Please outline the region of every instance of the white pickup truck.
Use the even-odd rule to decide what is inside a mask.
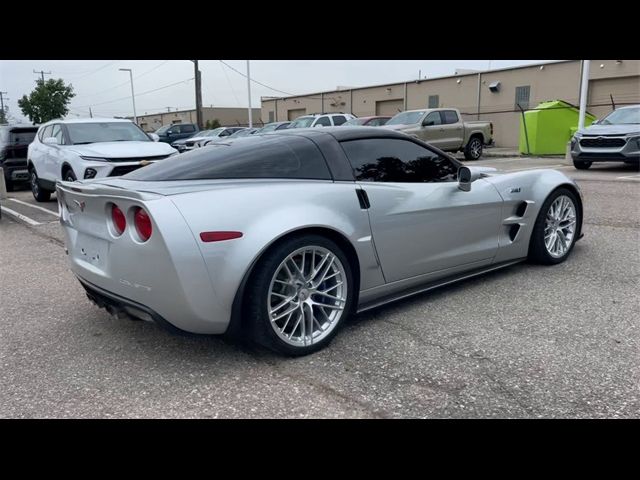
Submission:
[[[383,127],[401,131],[414,136],[444,151],[453,152],[463,151],[467,160],[477,160],[482,154],[483,146],[492,143],[493,127],[492,122],[478,121],[462,122],[459,110],[452,108],[436,108],[404,111],[391,118]]]

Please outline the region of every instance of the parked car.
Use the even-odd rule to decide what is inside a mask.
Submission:
[[[338,126],[355,117],[350,114],[339,113],[337,114],[314,114],[301,116],[292,121],[290,125],[287,127],[288,129],[321,127]]]
[[[261,128],[259,130],[257,133],[261,134],[280,130],[287,129],[291,123],[292,122],[286,121],[282,121],[284,122],[273,122],[266,124]]]
[[[243,129],[243,127],[219,127],[215,129],[202,131],[190,137],[173,142],[170,144],[180,152],[199,147],[207,141],[229,136],[238,131]]]
[[[478,121],[462,122],[459,110],[452,108],[441,108],[437,109],[431,109],[411,110],[399,113],[393,117],[385,124],[384,128],[397,130],[414,136],[444,151],[451,152],[464,152],[466,160],[477,160],[482,155],[483,146],[491,143],[493,134],[493,123],[484,121]]]
[[[243,128],[228,136],[221,138],[216,138],[205,141],[207,142],[202,142],[202,146],[210,145],[215,144],[222,143],[226,144],[234,142],[239,139],[249,137],[255,134],[259,131],[259,128]]]
[[[38,130],[38,126],[24,124],[0,125],[0,166],[3,170],[4,174],[6,187],[8,191],[12,191],[15,184],[29,181],[29,175],[27,167],[27,153],[29,144],[33,141]]]
[[[171,144],[173,142],[177,140],[191,137],[198,133],[199,129],[196,124],[188,123],[182,123],[178,124],[174,124],[161,127],[153,133],[159,136],[159,141]]]
[[[243,131],[247,130],[247,127],[220,127],[219,131],[214,135],[201,139],[196,142],[196,147],[202,147],[211,143],[214,142],[230,138],[234,135],[238,134]]]
[[[27,159],[32,193],[35,199],[40,202],[49,200],[51,193],[55,191],[56,180],[74,181],[78,179],[92,179],[118,176],[179,153],[168,144],[154,141],[136,125],[129,120],[108,118],[104,119],[89,118],[85,119],[53,120],[40,126],[36,136],[28,148]]]
[[[640,164],[640,105],[635,105],[617,108],[601,120],[594,122],[588,127],[576,132],[571,141],[571,154],[575,168],[580,169],[589,169],[594,162],[623,162],[637,165]]]
[[[558,170],[544,169],[502,173],[487,167],[467,167],[447,154],[414,137],[377,127],[294,129],[248,137],[231,144],[197,149],[118,178],[76,183],[58,182],[60,212],[71,268],[92,301],[111,312],[154,321],[163,326],[192,333],[246,335],[258,343],[288,355],[305,355],[326,346],[350,314],[528,259],[545,264],[563,263],[582,234],[582,199],[578,184]]]
[[[342,125],[346,126],[378,126],[385,125],[388,120],[392,118],[391,116],[370,116],[368,117],[362,117],[354,118],[349,120]]]

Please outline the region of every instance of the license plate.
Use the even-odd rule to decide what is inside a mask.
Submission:
[[[103,270],[106,264],[109,248],[109,243],[105,240],[81,233],[78,234],[76,245],[76,257]]]

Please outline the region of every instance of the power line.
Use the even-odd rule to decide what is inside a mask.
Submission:
[[[106,89],[100,92],[92,93],[93,94],[80,95],[76,97],[82,98],[100,95],[107,92],[111,91],[126,85],[130,84],[129,80],[125,82],[117,85]],[[139,78],[159,68],[168,62],[169,60],[162,62],[158,65],[147,71],[137,76],[133,77],[134,80]]]
[[[293,96],[296,94],[289,93],[269,86],[252,78],[251,79],[252,82],[257,84],[274,91],[281,93],[283,93],[287,95]],[[218,61],[222,63],[222,64],[226,66],[232,70],[246,78],[248,78],[246,74],[236,69],[229,65],[225,62],[221,60]]]
[[[40,74],[43,82],[45,81],[44,77],[45,73],[46,75],[50,75],[53,73],[49,72],[44,72],[43,70],[39,71],[33,70],[33,73],[36,74]]]
[[[120,60],[116,60],[108,63],[97,69],[89,72],[75,79],[76,80],[78,80],[84,78],[108,67],[118,62]],[[73,77],[73,74],[69,75]]]
[[[236,101],[236,105],[240,107],[240,103],[234,89],[233,90],[233,86],[227,74],[226,70],[222,67],[222,70],[232,91],[233,94]],[[221,61],[220,62],[224,65],[226,65],[227,64]],[[232,70],[236,70],[234,69],[232,68]]]
[[[150,93],[174,86],[179,84],[188,82],[195,79],[192,77],[188,79],[183,80],[167,85],[154,89],[136,94],[136,98],[137,97]],[[102,105],[112,103],[131,98],[130,96],[125,96],[127,97],[122,97],[108,101],[80,106],[74,108],[80,108],[94,106]]]

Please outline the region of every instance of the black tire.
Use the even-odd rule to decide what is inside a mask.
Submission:
[[[14,191],[14,184],[12,180],[10,179],[5,178],[5,182],[6,190],[7,192],[11,192]]]
[[[70,167],[65,171],[64,176],[64,181],[72,182],[77,181],[77,178],[75,174],[71,168]]]
[[[277,244],[265,253],[256,266],[247,285],[245,296],[246,308],[244,309],[245,323],[252,340],[256,343],[276,352],[289,356],[301,356],[315,352],[327,346],[337,333],[348,317],[354,297],[353,292],[354,285],[351,267],[347,257],[335,242],[325,237],[314,234],[305,234],[300,236],[290,237]],[[324,338],[309,346],[295,346],[287,343],[277,335],[274,329],[267,309],[269,290],[272,279],[278,268],[285,258],[298,249],[307,246],[317,246],[325,248],[337,256],[344,269],[347,286],[347,296],[344,309],[333,330]]]
[[[579,201],[574,192],[566,188],[562,187],[553,191],[544,202],[539,212],[531,235],[528,258],[534,263],[549,265],[559,264],[567,259],[574,247],[577,239],[581,231],[582,221],[582,210]],[[562,195],[568,197],[573,203],[576,214],[576,218],[575,231],[569,247],[563,256],[559,257],[552,256],[547,250],[544,239],[546,217],[550,207],[555,200]]]
[[[464,149],[464,153],[465,159],[470,160],[478,160],[481,156],[483,152],[483,143],[481,138],[477,136],[473,136],[468,142]]]
[[[582,161],[574,160],[573,163],[575,168],[580,170],[584,170],[588,169],[592,166],[592,162],[588,161]]]
[[[41,187],[39,181],[35,168],[30,170],[30,184],[32,193],[34,197],[37,202],[45,202],[49,201],[52,192]]]

